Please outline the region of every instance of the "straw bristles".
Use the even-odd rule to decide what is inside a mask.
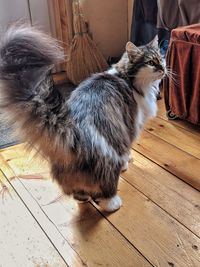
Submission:
[[[80,7],[79,1],[74,1],[73,4],[74,29],[75,35],[72,41],[69,51],[68,59],[66,63],[66,69],[68,78],[76,85],[89,76],[93,73],[105,71],[108,67],[108,64],[96,45],[90,37],[86,30],[87,28],[83,19],[82,14]]]

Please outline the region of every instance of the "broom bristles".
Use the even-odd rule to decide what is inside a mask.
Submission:
[[[71,46],[69,50],[69,57],[66,63],[66,69],[68,78],[76,85],[89,76],[93,73],[101,72],[107,69],[108,65],[105,59],[101,53],[97,46],[86,31],[86,26],[82,16],[82,12],[80,6],[79,1],[74,1],[73,4],[74,28],[75,35],[72,42]]]
[[[97,47],[87,34],[83,34],[82,36],[80,35],[76,35],[73,40],[70,49],[69,54],[69,58],[66,65],[66,69],[68,77],[73,83],[77,85],[78,84],[93,73],[101,72],[107,69],[108,65],[106,61],[102,55]]]

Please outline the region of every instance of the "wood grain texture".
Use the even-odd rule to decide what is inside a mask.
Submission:
[[[59,252],[62,257],[65,261],[68,266],[84,266],[84,264],[78,255],[68,243],[57,230],[54,225],[43,212],[36,200],[32,197],[30,197],[30,193],[27,191],[22,182],[10,167],[8,163],[3,159],[0,154],[0,166],[7,178],[10,182],[17,193],[18,193],[28,209],[31,213],[37,220],[38,225],[41,227],[48,237],[50,241],[54,244],[54,246]],[[44,177],[44,172],[45,166],[40,165],[42,168],[42,174],[24,175],[21,176],[29,180],[33,179],[34,180],[42,180]],[[54,192],[56,195],[56,187],[54,184]],[[54,210],[54,214],[56,217],[56,213]]]
[[[157,101],[158,106],[158,110],[157,117],[161,118],[165,120],[169,123],[173,125],[175,125],[183,129],[189,131],[187,132],[192,132],[192,134],[199,136],[200,130],[200,125],[196,125],[191,123],[190,122],[179,119],[175,120],[168,120],[167,116],[166,115],[166,111],[164,101],[164,99]]]
[[[155,203],[164,210],[186,227],[198,236],[200,237],[200,193],[196,190],[185,183],[184,182],[168,172],[139,153],[132,150],[132,156],[134,161],[129,163],[129,167],[127,171],[122,173],[121,176],[132,185]]]
[[[51,75],[53,76],[53,80],[55,84],[62,84],[67,81],[67,77],[66,72],[61,72]]]
[[[20,196],[22,204],[25,203],[25,211],[35,219],[36,227],[45,234],[62,257],[68,266],[120,266],[141,267],[145,266],[168,267],[196,267],[200,266],[200,193],[186,183],[190,183],[194,187],[199,188],[200,183],[199,168],[199,153],[198,149],[199,139],[199,132],[182,124],[175,123],[159,117],[148,124],[139,141],[133,147],[132,153],[134,161],[130,163],[128,171],[121,174],[119,193],[123,200],[123,205],[120,210],[112,214],[103,213],[94,203],[79,204],[71,198],[64,196],[58,187],[50,178],[48,163],[38,156],[34,157],[34,151],[27,153],[23,144],[0,150],[0,168],[14,189]],[[8,224],[10,214],[5,212]],[[16,219],[16,212],[13,212],[11,218]],[[41,264],[37,267],[51,266]],[[18,202],[13,206],[17,210]],[[24,230],[19,227],[19,233]],[[7,203],[8,193],[5,200]],[[13,226],[12,222],[9,227]]]
[[[15,191],[10,185],[4,176],[0,171],[0,242],[0,266],[5,267],[10,267],[14,266],[17,267],[26,266],[33,267],[38,266],[61,267],[68,266],[63,260],[57,251],[39,226],[36,221],[22,201],[18,196]]]
[[[200,248],[200,239],[179,223],[149,199],[125,181],[121,179],[120,186],[120,194],[123,200],[123,207],[118,212],[108,215],[105,214],[107,220],[111,222],[114,226],[116,228],[150,261],[153,266],[179,266],[184,267],[193,266],[198,267],[200,264],[200,251],[195,249],[196,247]]]
[[[65,10],[66,9],[62,10],[62,21],[61,19],[60,6],[59,4],[60,0],[48,0],[48,4],[51,16],[51,24],[53,25],[54,35],[55,35],[54,37],[58,39],[60,43],[60,44],[63,48],[65,53],[67,48],[65,40],[63,39],[63,31],[62,24],[64,20],[63,17],[63,12],[65,15]],[[61,64],[57,64],[55,68],[57,72],[64,71],[65,71],[65,64],[63,63],[59,63]],[[64,1],[62,0],[61,0],[62,2]],[[64,36],[65,38],[66,36],[66,35]]]
[[[200,159],[200,132],[199,135],[188,132],[189,131],[174,124],[170,123],[165,120],[159,118],[155,118],[155,119],[151,121],[146,125],[145,129],[152,134],[171,144],[180,149],[186,152],[199,159]]]
[[[23,144],[18,146],[3,150],[1,153],[2,163],[2,169],[22,198],[26,203],[28,207],[37,217],[39,223],[60,252],[62,256],[70,266],[130,266],[151,266],[135,248],[114,228],[107,222],[91,204],[78,205],[76,201],[67,197],[63,197],[59,189],[48,179],[50,176],[47,169],[47,165],[43,165],[41,160],[34,159],[34,163],[30,160],[31,154],[28,159],[26,154],[23,149]],[[70,253],[68,249],[63,250],[61,244],[63,241],[75,251],[79,260],[83,265],[77,265],[71,260],[77,256]],[[15,175],[9,171],[8,166],[12,169]],[[65,251],[68,251],[67,255]]]
[[[1,152],[2,156],[18,177],[23,177],[19,180],[23,187],[16,187],[26,203],[30,203],[28,207],[35,213],[39,213],[33,202],[35,201],[45,215],[46,220],[37,215],[39,222],[54,242],[56,242],[56,236],[52,239],[51,233],[46,226],[51,222],[58,232],[57,237],[62,238],[76,251],[84,264],[95,266],[102,263],[109,266],[131,266],[131,262],[135,261],[136,266],[142,266],[148,263],[143,260],[141,255],[134,250],[135,246],[148,260],[154,266],[166,266],[170,263],[180,266],[198,266],[200,254],[193,247],[200,247],[200,239],[179,223],[169,214],[170,210],[166,213],[157,205],[131,185],[123,180],[121,180],[119,190],[124,202],[123,206],[119,211],[114,214],[107,216],[107,221],[105,221],[90,203],[79,206],[74,200],[61,197],[61,193],[49,180],[48,165],[44,164],[38,159],[34,159],[34,164],[31,160],[31,154],[28,158],[23,149],[23,144],[16,147],[5,149]],[[14,181],[8,172],[3,168],[7,176]],[[122,237],[125,236],[133,246],[133,247]],[[134,171],[131,171],[131,177],[135,175]],[[187,216],[184,207],[182,211]],[[25,192],[29,192],[28,196]]]
[[[58,39],[60,43],[61,46],[63,47],[66,58],[67,61],[68,59],[68,54],[70,46],[71,43],[74,35],[73,29],[73,25],[72,4],[72,0],[47,0],[49,9],[50,19],[52,31],[54,35],[54,37]],[[56,69],[57,72],[61,71],[65,71],[66,68],[65,63],[59,63],[61,64],[57,64]]]
[[[144,131],[141,136],[140,140],[135,144],[134,143],[133,147],[136,151],[145,155],[145,156],[158,164],[187,183],[191,185],[198,190],[200,190],[200,160],[183,151],[163,140],[159,138],[148,132]]]

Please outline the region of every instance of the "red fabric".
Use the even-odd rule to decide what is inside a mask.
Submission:
[[[191,122],[196,124],[200,124],[200,24],[199,24],[178,28],[172,31],[170,43],[167,55],[167,65],[176,75],[173,77],[177,80],[174,83],[171,79],[164,82],[165,94],[165,101],[167,110],[170,110],[179,117],[187,120]]]

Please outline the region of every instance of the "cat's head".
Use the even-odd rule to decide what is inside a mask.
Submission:
[[[162,57],[159,51],[158,43],[157,36],[153,41],[148,44],[144,46],[139,47],[135,46],[131,41],[126,44],[126,51],[120,61],[116,65],[117,70],[129,78],[136,87],[143,88],[147,87],[155,81],[161,79],[165,76],[167,72],[165,64],[165,60]]]

